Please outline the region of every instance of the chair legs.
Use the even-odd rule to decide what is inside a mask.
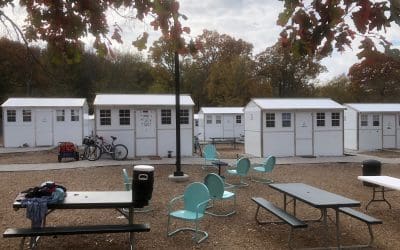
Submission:
[[[239,183],[227,183],[227,185],[229,185],[233,187],[245,187],[249,186],[249,183],[244,182],[244,178],[246,177],[240,176],[239,175],[240,180],[239,178]]]
[[[254,175],[251,179],[251,181],[265,184],[269,184],[274,182],[274,180],[266,178],[254,177]]]
[[[199,230],[199,220],[195,221],[195,228],[187,227],[179,228],[174,231],[170,232],[170,220],[171,216],[168,216],[167,235],[169,237],[179,232],[184,231],[190,231],[194,232],[192,239],[198,244],[208,238],[208,233],[205,231]]]
[[[216,213],[208,211],[204,212],[207,214],[218,217],[227,217],[232,215],[236,213],[236,194],[233,199],[234,204],[233,205],[233,209],[230,211],[229,212],[220,214],[221,213]],[[212,208],[214,204],[214,200],[211,201],[212,205],[208,206],[207,209],[208,209]]]

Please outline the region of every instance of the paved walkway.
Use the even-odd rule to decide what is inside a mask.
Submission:
[[[158,160],[154,160],[147,158],[143,158],[140,160],[134,160],[118,161],[103,159],[96,161],[89,161],[85,160],[79,161],[74,161],[58,163],[25,164],[6,164],[0,165],[0,172],[9,171],[27,171],[48,170],[91,167],[108,166],[128,166],[144,164],[147,165],[173,165],[177,162],[175,158],[162,158]],[[305,164],[328,163],[338,162],[339,163],[346,163],[353,162],[360,163],[367,159],[375,159],[388,164],[400,164],[400,158],[383,158],[372,156],[359,154],[355,154],[350,156],[330,157],[318,157],[314,158],[294,157],[283,157],[277,158],[277,164]],[[200,165],[204,163],[204,159],[199,157],[184,157],[181,161],[182,165]],[[264,158],[250,157],[251,163],[258,163],[263,162]],[[220,159],[232,165],[236,159]]]

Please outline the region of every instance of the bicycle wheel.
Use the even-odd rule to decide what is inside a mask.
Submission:
[[[101,156],[101,150],[99,146],[95,145],[88,145],[85,149],[84,153],[84,157],[90,161],[94,161],[99,159]]]
[[[128,150],[126,146],[121,144],[118,144],[114,146],[113,153],[112,155],[114,160],[124,160],[126,159],[128,154]]]

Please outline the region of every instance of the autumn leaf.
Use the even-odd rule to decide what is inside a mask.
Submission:
[[[136,40],[132,42],[132,45],[136,47],[139,51],[141,51],[147,48],[147,46],[146,46],[149,34],[147,32],[143,32],[143,34],[136,39]]]

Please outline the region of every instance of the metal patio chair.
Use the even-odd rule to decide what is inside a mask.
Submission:
[[[238,159],[235,164],[234,169],[227,169],[226,173],[232,176],[238,176],[240,180],[239,183],[233,184],[229,184],[230,186],[243,187],[250,185],[244,181],[244,178],[247,177],[250,167],[250,161],[247,157],[243,157],[239,159]]]
[[[272,172],[276,164],[276,157],[274,156],[268,156],[263,163],[259,164],[253,164],[251,165],[253,170],[259,173],[263,174],[267,174]],[[252,177],[252,181],[264,183],[266,184],[274,182],[273,179]]]
[[[207,144],[203,149],[203,153],[204,161],[203,169],[208,166],[213,166],[211,165],[207,165],[207,163],[215,161],[219,161],[219,154],[216,149],[215,145],[211,144]]]
[[[233,206],[232,210],[228,212],[223,214],[206,211],[206,213],[215,216],[228,216],[232,215],[236,213],[236,195],[234,192],[228,191],[225,190],[225,184],[223,179],[218,175],[214,173],[210,173],[205,177],[204,182],[205,186],[206,185],[209,190],[210,194],[211,204],[212,205],[207,208],[211,208],[214,206],[214,202],[218,200],[221,201],[232,199],[233,199]]]
[[[169,202],[168,209],[168,217],[167,232],[167,236],[171,236],[181,231],[194,231],[193,240],[198,244],[200,243],[208,237],[208,233],[199,229],[199,224],[200,220],[204,217],[206,208],[210,199],[210,194],[208,189],[206,185],[199,182],[195,182],[190,184],[186,187],[183,195],[174,198]],[[179,228],[171,232],[169,231],[171,218],[178,219],[195,223],[195,227],[183,227]],[[183,209],[179,210],[173,210],[174,205],[178,200],[183,200],[184,205]]]

